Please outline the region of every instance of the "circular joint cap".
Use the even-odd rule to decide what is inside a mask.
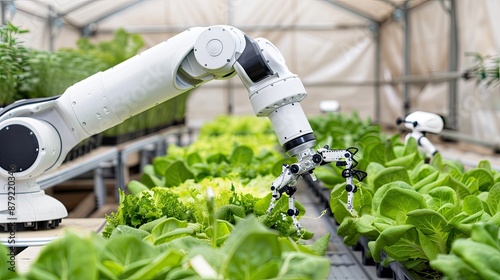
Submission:
[[[312,160],[313,162],[318,164],[322,162],[322,158],[319,154],[315,154],[312,156]]]
[[[357,187],[349,184],[347,184],[345,189],[346,189],[347,192],[351,192],[353,193],[357,192]]]
[[[226,74],[230,71],[235,58],[235,53],[237,52],[239,39],[235,32],[223,26],[213,26],[201,33],[194,45],[194,52],[196,59],[201,66],[209,72],[216,74]]]
[[[298,209],[292,210],[294,209],[288,209],[287,214],[290,216],[298,216],[299,212]]]
[[[15,124],[4,127],[0,131],[0,146],[5,149],[0,150],[0,167],[7,171],[21,172],[30,168],[39,156],[39,145],[38,140],[33,131],[24,125]]]
[[[299,172],[300,168],[297,164],[294,164],[290,166],[290,170],[292,174],[295,174]]]
[[[216,39],[213,39],[208,42],[206,47],[207,51],[210,55],[214,57],[218,56],[222,52],[223,48],[222,42],[220,40]]]

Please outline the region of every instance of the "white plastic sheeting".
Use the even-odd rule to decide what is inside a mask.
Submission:
[[[228,24],[239,28],[252,37],[267,37],[282,51],[290,69],[301,77],[310,95],[302,104],[308,114],[320,114],[319,101],[332,99],[340,101],[342,112],[358,111],[361,116],[376,117],[376,83],[379,70],[380,109],[379,122],[392,125],[397,117],[403,115],[404,67],[404,21],[399,18],[401,8],[406,3],[409,8],[409,75],[421,77],[431,77],[448,74],[450,59],[450,15],[448,11],[452,0],[320,0],[255,0],[251,1],[237,0],[146,0],[142,1],[134,0],[43,0],[37,1],[13,1],[17,10],[13,15],[13,23],[32,30],[24,39],[29,46],[44,49],[74,46],[75,40],[81,36],[81,28],[90,24],[95,40],[109,39],[114,29],[123,27],[130,32],[142,34],[149,47],[192,26],[205,26],[217,24]],[[454,0],[456,7],[458,34],[458,73],[471,66],[472,60],[464,54],[470,51],[485,54],[500,54],[500,0]],[[473,82],[459,80],[457,92],[457,119],[459,131],[487,141],[499,141],[499,132],[488,130],[489,126],[500,127],[498,88],[482,89]],[[208,84],[194,92],[190,101],[203,119],[211,119],[215,105],[220,107],[219,113],[226,113],[228,102],[232,105],[232,113],[247,114],[252,112],[244,89],[236,79]],[[410,111],[421,110],[445,115],[449,114],[448,81],[409,83]],[[208,109],[202,96],[207,96],[213,107]],[[50,15],[54,16],[50,26],[46,18]],[[376,40],[376,25],[381,36]],[[380,57],[380,68],[375,64]],[[377,41],[381,50],[377,54]],[[8,17],[12,17],[11,13],[3,13]]]

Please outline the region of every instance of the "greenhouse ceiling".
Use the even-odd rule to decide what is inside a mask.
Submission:
[[[244,2],[243,0],[231,0],[211,1],[209,6],[206,1],[193,0],[177,1],[153,0],[124,0],[120,1],[112,0],[105,1],[96,0],[2,0],[2,22],[13,16],[18,12],[31,15],[41,19],[52,19],[55,25],[67,24],[81,31],[82,35],[91,35],[97,30],[101,32],[111,31],[118,26],[140,33],[171,31],[176,31],[190,27],[190,22],[198,23],[202,20],[206,20],[209,25],[216,22],[230,24],[238,21],[238,14],[243,10],[253,9],[253,15],[259,15],[260,11],[264,11],[261,16],[255,16],[255,22],[247,21],[246,26],[239,24],[240,28],[332,28],[346,28],[374,23],[381,24],[391,18],[401,16],[401,10],[418,6],[430,0],[363,0],[355,1],[343,0],[275,1],[271,4],[261,1]],[[284,7],[295,7],[297,12],[293,20],[288,23],[281,21],[276,21],[274,15]],[[192,10],[193,19],[177,19],[175,15],[180,11]]]

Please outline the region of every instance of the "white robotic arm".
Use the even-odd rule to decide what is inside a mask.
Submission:
[[[29,227],[37,227],[37,223],[45,223],[54,228],[68,213],[60,202],[44,194],[36,182],[37,176],[54,170],[61,165],[67,153],[82,140],[116,125],[141,112],[214,79],[226,79],[238,74],[248,91],[251,104],[256,115],[269,117],[280,143],[287,154],[298,158],[303,170],[312,170],[318,163],[311,165],[311,158],[317,153],[312,149],[316,144],[311,127],[299,103],[307,95],[300,79],[289,71],[282,56],[273,44],[265,39],[253,40],[234,27],[220,26],[191,28],[106,71],[98,73],[69,87],[62,95],[55,98],[22,100],[0,110],[0,186],[0,226],[14,222]],[[17,205],[14,210],[8,207],[8,201],[14,194]]]
[[[289,196],[289,207],[287,213],[292,219],[299,235],[301,227],[296,217],[299,213],[295,205],[293,196],[297,189],[295,185],[303,175],[310,174],[313,180],[316,180],[313,171],[316,167],[336,161],[336,166],[346,166],[342,173],[342,177],[346,179],[346,190],[348,194],[347,201],[347,207],[350,212],[354,211],[353,201],[355,192],[357,192],[357,188],[353,181],[354,176],[361,182],[367,176],[366,172],[353,168],[358,164],[354,157],[358,150],[355,146],[344,150],[330,150],[328,146],[324,146],[311,154],[307,153],[297,155],[298,162],[290,165],[284,164],[282,167],[282,172],[278,178],[271,184],[272,198],[267,213],[268,214],[274,209],[276,200],[280,198],[284,192]]]
[[[397,125],[404,124],[405,127],[412,130],[411,132],[406,135],[405,140],[405,144],[409,138],[414,138],[417,142],[420,147],[424,150],[427,155],[432,156],[439,152],[437,149],[430,141],[426,136],[427,132],[437,134],[443,131],[444,124],[443,120],[439,115],[427,112],[419,111],[415,111],[407,116],[405,119],[397,118],[396,123]]]

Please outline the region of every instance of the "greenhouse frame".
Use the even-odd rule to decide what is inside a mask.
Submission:
[[[498,88],[486,89],[472,82],[461,79],[463,73],[475,65],[473,53],[485,56],[495,54],[499,47],[499,33],[495,27],[495,11],[499,9],[497,1],[397,0],[369,1],[276,1],[269,3],[254,1],[250,4],[242,1],[214,1],[208,4],[203,1],[188,1],[181,4],[170,1],[61,1],[2,1],[1,18],[3,23],[12,18],[14,22],[31,31],[24,39],[30,47],[53,50],[74,45],[74,41],[81,36],[88,36],[94,40],[106,38],[119,27],[144,36],[147,46],[152,46],[190,27],[223,24],[236,26],[253,37],[267,37],[282,51],[289,67],[301,77],[313,98],[315,104],[304,102],[307,111],[314,114],[319,111],[318,100],[333,99],[340,102],[343,110],[350,112],[355,110],[384,124],[392,124],[396,118],[416,110],[432,111],[445,117],[448,136],[496,148],[500,139],[494,138],[499,120],[494,111],[498,103],[494,92]],[[209,85],[204,94],[214,96],[229,113],[251,113],[242,84],[232,81],[228,81],[219,85]],[[143,14],[151,15],[145,21]],[[202,12],[196,7],[204,7]]]

